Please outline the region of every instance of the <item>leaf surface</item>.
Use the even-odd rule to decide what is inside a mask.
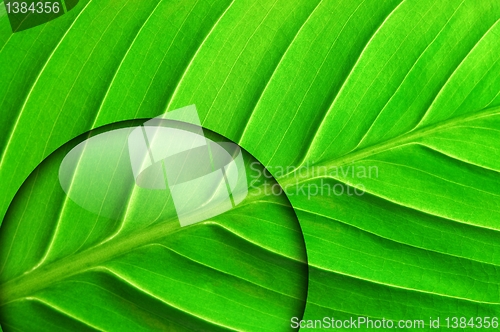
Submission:
[[[500,4],[496,1],[367,0],[279,1],[155,1],[145,4],[116,0],[82,1],[71,12],[54,21],[12,36],[6,16],[0,16],[0,59],[3,88],[0,92],[1,149],[2,216],[25,179],[45,157],[69,140],[93,128],[126,119],[150,117],[196,103],[204,126],[240,144],[269,170],[285,190],[300,221],[307,247],[310,274],[306,318],[365,316],[390,319],[426,319],[431,316],[499,316],[500,178]],[[124,274],[119,263],[89,275],[82,272],[67,280],[89,286],[117,284],[147,309],[141,319],[154,325],[155,299],[133,295],[137,276]],[[6,317],[26,317],[28,312],[39,313],[40,317],[70,317],[68,324],[75,323],[69,311],[55,304],[64,297],[55,290],[45,293],[46,301],[19,302]],[[31,234],[40,241],[15,241],[19,255],[33,253],[11,267],[13,276],[34,265],[47,244],[46,236]],[[44,218],[70,217],[70,206],[39,181],[25,184],[49,197]],[[206,316],[199,317],[200,324],[209,324],[217,309],[205,306]],[[37,212],[8,217],[36,224]],[[148,246],[147,250],[174,255],[160,246]],[[250,237],[257,240],[272,227],[268,225]],[[91,304],[86,310],[73,310],[97,317]],[[227,230],[209,226],[234,240]],[[261,241],[255,248],[256,252],[266,246]],[[281,219],[269,211],[272,221]],[[268,241],[279,243],[280,235]],[[106,297],[102,302],[119,303]],[[148,290],[152,295],[163,290]],[[91,318],[85,324],[92,329]],[[130,218],[139,216],[131,210]]]
[[[285,195],[265,196],[256,191],[260,186],[273,185],[273,180],[261,177],[242,202],[228,211],[186,227],[179,223],[179,203],[172,190],[153,190],[125,180],[132,154],[128,147],[132,131],[139,127],[132,126],[84,136],[83,149],[73,141],[59,149],[41,164],[20,189],[7,213],[0,237],[3,249],[0,256],[2,321],[16,329],[34,330],[57,323],[52,321],[62,314],[75,322],[62,327],[85,325],[89,329],[106,330],[126,329],[135,330],[167,329],[182,330],[256,330],[262,325],[267,330],[289,330],[288,316],[302,316],[305,305],[307,286],[307,269],[303,236],[297,219]],[[61,176],[65,176],[64,164],[75,150],[80,152],[71,173],[71,184],[65,193]],[[191,185],[191,196],[210,194],[200,206],[211,204],[211,188]],[[263,172],[262,166],[246,154],[246,168]],[[94,196],[102,198],[99,206],[92,205]],[[28,320],[19,319],[27,313],[35,318]]]

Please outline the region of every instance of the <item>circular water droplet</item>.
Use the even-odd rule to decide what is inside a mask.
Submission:
[[[24,264],[16,264],[8,254],[1,257],[11,277],[34,275],[38,281],[55,266],[70,264],[80,267],[57,277],[52,285],[44,286],[44,294],[74,285],[63,280],[90,280],[97,286],[80,295],[91,297],[110,290],[110,279],[126,289],[138,289],[156,299],[149,309],[164,313],[166,319],[197,328],[210,329],[213,323],[239,330],[266,329],[277,331],[291,330],[290,318],[303,316],[307,292],[308,272],[305,246],[300,226],[294,211],[282,190],[263,190],[278,185],[261,164],[236,144],[198,125],[176,120],[154,119],[142,123],[128,122],[108,126],[81,136],[62,147],[46,159],[24,183],[11,205],[0,230],[0,251],[5,253],[11,244],[14,257],[26,256]],[[30,228],[42,230],[29,235],[38,251],[27,250],[26,243],[10,240],[17,234],[28,234]],[[65,299],[54,297],[54,304],[70,312],[72,304]],[[133,311],[135,298],[131,293],[123,294]],[[27,296],[33,296],[41,290],[35,288]],[[84,320],[92,322],[90,310]],[[96,277],[96,273],[105,273],[107,278]],[[40,215],[43,206],[46,213]]]

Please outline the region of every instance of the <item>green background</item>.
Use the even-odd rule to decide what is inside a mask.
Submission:
[[[273,173],[281,167],[378,167],[378,177],[358,178],[341,174],[274,174],[280,185],[344,185],[366,190],[365,195],[288,195],[304,233],[309,265],[309,288],[305,318],[364,316],[391,319],[424,319],[457,316],[473,317],[500,316],[500,2],[495,0],[393,1],[366,0],[232,1],[167,1],[81,0],[74,9],[54,21],[13,35],[6,14],[0,9],[0,185],[0,214],[2,218],[22,183],[41,161],[66,142],[91,129],[122,120],[152,117],[187,105],[196,104],[203,126],[241,145]],[[105,328],[99,315],[58,306],[62,298],[54,296],[52,308],[32,296],[25,300],[40,317],[59,317],[61,324]],[[43,208],[34,203],[25,215],[21,213],[14,220],[37,219]],[[29,268],[2,258],[4,280],[17,269]],[[127,307],[121,314],[139,326],[148,320]],[[22,256],[28,250],[14,236],[6,235],[8,244]],[[57,216],[64,198],[53,196],[54,204],[42,207]],[[37,244],[45,251],[51,240],[32,233]],[[245,330],[217,316],[215,324]],[[115,308],[117,299],[99,299],[108,306]],[[269,219],[281,220],[279,211],[272,209]],[[34,189],[49,195],[49,189],[37,184]],[[208,311],[201,315],[201,322],[215,316]],[[9,319],[22,322],[23,317],[13,313]],[[149,292],[161,300],[161,290]],[[113,282],[101,281],[111,291]],[[280,241],[288,243],[288,234],[283,234]],[[107,279],[110,275],[102,272],[97,277]]]

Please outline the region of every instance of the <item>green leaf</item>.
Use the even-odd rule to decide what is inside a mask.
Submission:
[[[156,1],[145,3],[117,0],[83,1],[61,18],[12,36],[6,16],[0,16],[0,63],[3,88],[0,92],[0,154],[1,212],[2,217],[22,184],[42,160],[69,140],[93,128],[123,120],[151,117],[195,103],[205,127],[238,143],[267,168],[286,191],[304,231],[309,263],[309,283],[306,319],[366,317],[393,319],[421,319],[455,317],[499,317],[500,215],[500,2],[492,0],[407,0],[223,1]],[[1,315],[23,323],[31,313],[65,324],[77,324],[66,308],[34,302]],[[20,193],[36,190],[52,201],[44,206],[46,218],[61,213],[61,198],[31,179]],[[68,277],[68,283],[78,281],[125,288],[124,283],[109,282],[106,270],[89,275],[84,273]],[[97,319],[103,309],[90,305],[87,311],[55,290],[46,297],[79,308],[73,312]],[[47,241],[41,234],[38,242],[11,241],[22,254],[31,243],[46,249]],[[152,309],[162,307],[135,293],[128,293],[138,306]],[[13,224],[38,218],[41,207],[26,215],[10,216]],[[119,303],[103,291],[100,299],[84,298],[89,303]],[[217,316],[210,306],[200,306],[208,316]],[[22,271],[30,257],[13,269]],[[254,236],[261,240],[268,227]],[[155,321],[143,315],[143,322]]]
[[[2,323],[14,329],[33,330],[52,324],[65,328],[108,330],[194,329],[199,330],[254,330],[262,326],[268,330],[289,330],[289,316],[303,316],[307,287],[307,271],[304,241],[298,222],[285,194],[265,196],[256,191],[262,186],[278,185],[270,178],[251,176],[250,170],[263,174],[263,167],[248,155],[243,156],[247,170],[244,181],[252,181],[253,186],[244,200],[225,213],[201,219],[198,223],[183,227],[178,201],[172,190],[152,190],[127,180],[132,154],[128,147],[132,132],[141,127],[130,126],[83,137],[85,141],[75,147],[74,140],[52,154],[31,174],[14,199],[2,226],[0,264],[0,298]],[[211,189],[192,184],[187,200],[196,200],[202,206],[210,206],[214,194]],[[54,322],[62,315],[71,318],[69,322]],[[182,165],[191,160],[187,155],[178,157]],[[233,192],[233,202],[241,201],[242,196]],[[65,187],[65,178],[69,176],[70,185]],[[165,170],[172,172],[172,168],[165,164]],[[212,157],[217,153],[212,146]]]

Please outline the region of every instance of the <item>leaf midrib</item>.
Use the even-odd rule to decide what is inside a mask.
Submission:
[[[21,297],[25,294],[29,294],[59,280],[78,273],[82,270],[91,266],[95,266],[110,259],[126,253],[132,248],[136,248],[147,244],[166,236],[177,232],[181,230],[173,220],[169,220],[147,228],[141,232],[134,233],[134,236],[120,238],[114,241],[106,242],[101,245],[87,249],[77,254],[68,256],[26,274],[24,274],[6,282],[0,286],[3,291],[0,294],[0,305],[6,304],[14,299]]]
[[[334,159],[312,164],[319,169],[314,171],[317,177],[324,177],[328,175],[325,171],[325,169],[342,166],[351,162],[355,162],[379,153],[410,143],[414,142],[418,139],[435,133],[455,127],[459,124],[485,117],[492,116],[500,113],[500,107],[496,106],[482,110],[471,115],[467,114],[460,116],[431,125],[412,130],[402,135],[396,137],[364,148],[357,151],[354,149],[344,155]],[[288,173],[280,177],[277,177],[278,182],[285,187],[287,185],[301,183],[311,178],[307,173],[305,175],[300,172],[301,168],[305,166],[303,162],[299,167],[295,168],[294,171]]]
[[[171,218],[154,225],[152,225],[138,232],[133,233],[129,235],[104,242],[80,252],[62,258],[44,266],[43,265],[24,274],[7,281],[0,285],[0,306],[33,293],[70,276],[78,274],[93,267],[97,267],[102,263],[123,255],[133,250],[150,244],[160,239],[181,231],[186,228],[179,227],[176,218]],[[288,259],[297,260],[297,259],[281,252],[277,252],[268,247],[250,240],[218,223],[211,221],[207,221],[211,224],[216,224],[220,226],[251,243],[264,249],[283,256]],[[263,195],[253,195],[253,200],[237,207],[242,207],[252,203]]]

